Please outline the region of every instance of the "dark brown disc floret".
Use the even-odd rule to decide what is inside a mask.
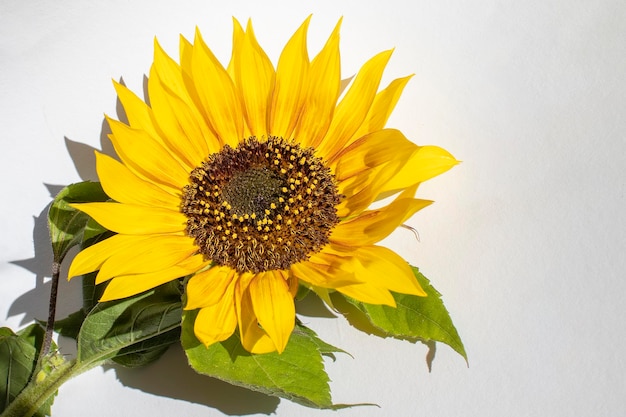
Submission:
[[[310,255],[320,251],[327,243],[332,228],[339,222],[336,207],[341,200],[334,177],[321,158],[315,156],[313,148],[303,148],[296,144],[278,137],[269,137],[266,141],[251,137],[234,148],[227,145],[218,153],[213,154],[190,174],[190,182],[183,190],[181,210],[187,217],[186,233],[194,239],[205,259],[211,260],[217,264],[229,266],[240,272],[259,272],[278,269],[287,269],[293,264],[307,259]]]

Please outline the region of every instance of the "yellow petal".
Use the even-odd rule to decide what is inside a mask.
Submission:
[[[281,353],[285,348],[295,324],[295,308],[293,299],[286,281],[285,273],[281,271],[269,271],[258,275],[250,284],[249,291],[254,312],[260,325],[267,334],[273,341],[277,351]]]
[[[160,82],[164,85],[175,95],[184,99],[188,97],[188,92],[183,77],[183,71],[180,65],[178,64],[170,57],[166,53],[155,38],[154,43],[154,56],[151,71],[158,75]],[[152,105],[152,98],[151,96],[151,107]]]
[[[418,147],[407,139],[399,130],[393,129],[384,129],[369,134],[360,138],[349,146],[343,149],[330,161],[330,165],[338,181],[341,181],[366,171],[369,169],[380,166],[391,161],[401,161],[402,165],[408,161],[409,157]]]
[[[418,148],[412,142],[408,141],[400,131],[392,129],[383,129],[362,137],[341,151],[330,164],[339,182],[337,191],[347,197],[337,206],[338,216],[345,217],[357,215],[367,208],[384,190],[388,188],[387,183],[393,179],[404,167],[413,151]]]
[[[310,260],[298,263],[291,266],[291,272],[299,279],[311,285],[322,288],[334,288],[338,286],[353,284],[358,282],[355,277],[354,272],[350,270],[349,266],[343,264],[344,259],[338,257],[334,260],[324,259],[325,256],[333,256],[322,253],[312,255]]]
[[[390,180],[380,192],[385,193],[384,196],[410,186],[427,180],[443,173],[459,163],[449,152],[442,148],[435,146],[420,146],[411,155],[401,171]]]
[[[136,176],[123,164],[105,154],[95,152],[96,158],[96,169],[103,188],[106,194],[114,200],[121,203],[126,203],[134,205],[143,205],[151,207],[161,207],[173,209],[177,209],[180,204],[180,197],[167,193],[161,188]]]
[[[152,111],[149,106],[126,87],[118,82],[113,81],[114,87],[117,93],[119,99],[124,109],[125,114],[130,126],[134,129],[142,130],[146,131],[148,135],[154,137],[158,136],[152,122]]]
[[[187,301],[185,309],[189,310],[211,306],[219,302],[224,296],[227,289],[234,280],[236,276],[235,272],[232,268],[225,266],[215,266],[207,270],[196,274],[188,281],[186,289]]]
[[[71,204],[72,207],[84,212],[90,216],[97,222],[106,228],[117,233],[133,235],[143,235],[179,232],[185,230],[187,218],[181,213],[177,211],[118,203],[109,202],[107,203],[93,203]]]
[[[179,38],[179,56],[180,64],[183,75],[183,80],[188,91],[192,90],[194,89],[189,89],[188,79],[192,74],[192,65],[193,45],[181,34]]]
[[[212,136],[201,117],[195,108],[189,106],[187,102],[178,96],[161,81],[153,65],[148,82],[148,87],[154,123],[159,128],[164,143],[170,152],[176,155],[185,165],[187,172],[191,171],[203,161],[208,154],[209,150],[207,137],[212,137],[213,149],[218,151],[220,143]]]
[[[117,154],[125,165],[138,176],[149,181],[179,190],[188,183],[189,171],[180,161],[157,140],[142,130],[133,129],[118,121],[106,118],[113,133],[109,135]]]
[[[393,51],[389,50],[378,54],[365,63],[358,73],[353,83],[337,107],[331,124],[325,137],[318,148],[319,155],[329,160],[345,146],[347,142],[362,124],[371,106],[375,96],[385,67]]]
[[[433,202],[429,201],[411,198],[415,191],[416,187],[412,187],[401,194],[390,204],[380,209],[365,211],[354,219],[339,223],[333,230],[329,240],[333,243],[351,247],[356,247],[372,245],[386,237],[416,212],[432,203]]]
[[[346,256],[355,257],[361,265],[355,273],[362,282],[370,283],[378,287],[387,289],[394,292],[422,296],[427,295],[416,279],[408,263],[397,254],[391,250],[387,248],[379,246],[366,246],[346,253]]]
[[[243,346],[248,352],[258,354],[267,353],[276,351],[276,347],[274,343],[264,330],[260,327],[253,309],[251,298],[248,289],[242,285],[237,285],[235,289],[236,305],[241,342]]]
[[[236,329],[237,321],[234,294],[235,281],[231,281],[220,299],[214,304],[200,309],[196,318],[194,325],[194,332],[197,338],[207,347],[214,343],[228,339]]]
[[[100,300],[102,302],[129,297],[143,292],[178,278],[184,277],[194,272],[203,267],[207,263],[203,259],[202,255],[196,255],[179,264],[162,270],[141,274],[125,275],[117,277],[111,280],[107,286]]]
[[[102,265],[96,279],[96,285],[116,276],[145,273],[152,272],[165,269],[177,264],[188,258],[198,250],[192,238],[182,235],[152,235],[139,246],[135,246],[134,250],[129,250],[115,253],[110,256]]]
[[[370,133],[384,128],[388,119],[401,95],[404,88],[412,76],[396,79],[390,83],[388,87],[383,90],[378,92],[363,123],[348,143],[352,142],[360,137]]]
[[[259,137],[267,135],[268,131],[267,124],[267,119],[269,108],[269,100],[273,91],[275,74],[273,66],[270,60],[258,43],[255,37],[250,20],[240,48],[235,57],[236,62],[235,69],[235,79],[241,93],[245,109],[246,120],[252,135]]]
[[[274,90],[271,102],[269,121],[269,133],[276,136],[280,136],[286,139],[290,138],[295,126],[301,109],[303,105],[307,78],[310,64],[307,49],[307,31],[310,20],[310,15],[302,24],[290,39],[282,52],[277,65]]]
[[[304,107],[295,130],[295,137],[306,146],[317,146],[326,133],[331,122],[340,90],[341,81],[340,72],[339,30],[341,25],[341,18],[325,45],[318,55],[312,60],[306,92]]]
[[[234,85],[229,75],[202,39],[200,32],[196,29],[196,36],[193,48],[192,65],[193,81],[205,114],[214,132],[223,144],[228,144],[234,147],[243,137],[243,117],[241,104]]]
[[[106,259],[117,253],[125,251],[133,251],[140,247],[145,241],[149,239],[149,236],[119,235],[115,235],[86,248],[77,254],[70,265],[68,273],[68,279],[94,271],[99,270]]]
[[[227,67],[227,72],[232,80],[237,84],[236,75],[236,69],[239,52],[242,47],[245,35],[245,33],[241,25],[237,19],[233,17],[233,26],[232,49],[231,58]]]
[[[336,290],[350,297],[369,304],[381,304],[396,307],[396,303],[390,292],[384,288],[369,284],[354,284],[335,288]]]
[[[380,167],[375,167],[339,183],[338,188],[339,193],[346,196],[337,207],[337,215],[341,218],[351,218],[361,213],[365,210],[375,201],[379,194],[386,184],[402,167],[402,160],[390,162]]]

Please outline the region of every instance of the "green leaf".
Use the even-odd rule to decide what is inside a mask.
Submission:
[[[4,411],[31,380],[37,367],[37,362],[44,338],[44,329],[36,323],[29,326],[16,334],[7,328],[0,329],[0,412]],[[38,374],[47,372],[52,364],[64,362],[64,359],[54,352],[42,359],[42,368]],[[38,417],[48,416],[54,398],[52,394],[34,415]]]
[[[348,352],[329,344],[320,339],[312,329],[305,327],[298,319],[297,324],[297,329],[305,333],[310,336],[312,341],[316,346],[319,352],[324,356],[330,357],[333,361],[336,360],[335,353],[343,353],[351,356]]]
[[[90,220],[89,216],[71,207],[69,203],[78,203],[87,202],[106,201],[110,198],[104,193],[100,183],[87,181],[70,185],[64,188],[55,198],[52,203],[48,213],[48,224],[55,262],[61,263],[67,253],[72,247],[81,243],[85,229]],[[96,230],[91,230],[90,235],[92,238]],[[96,229],[91,221],[92,229]]]
[[[15,334],[9,328],[2,328],[0,339],[0,411],[4,411],[7,407],[28,383],[36,365],[37,353],[37,348]]]
[[[412,267],[416,278],[428,296],[422,297],[404,294],[393,294],[397,304],[396,308],[388,306],[367,304],[346,297],[346,299],[367,316],[372,325],[389,336],[413,341],[432,342],[441,342],[448,345],[463,357],[467,362],[467,356],[463,344],[441,299],[441,295],[419,271],[418,268]]]
[[[97,304],[87,315],[80,330],[78,341],[77,361],[81,363],[85,362],[102,361],[113,358],[125,348],[139,344],[137,351],[142,350],[141,345],[147,340],[168,332],[180,326],[182,310],[178,285],[175,281],[133,297],[120,300],[101,303]],[[151,347],[147,344],[143,349]]]
[[[54,324],[54,330],[64,337],[68,337],[73,339],[77,339],[80,329],[83,323],[86,316],[86,313],[81,309],[71,314],[64,319],[56,320]]]
[[[173,343],[180,341],[181,330],[179,326],[171,330],[122,349],[118,353],[112,360],[119,364],[131,368],[145,366],[155,361],[161,357]]]
[[[242,346],[237,332],[225,341],[205,347],[194,335],[193,325],[198,311],[185,311],[183,316],[182,343],[191,366],[199,373],[220,379],[229,383],[274,396],[282,397],[303,405],[316,408],[342,408],[332,404],[329,386],[329,379],[325,371],[320,346],[325,351],[339,351],[318,340],[315,334],[298,326],[294,330],[286,348],[282,353],[250,354]]]

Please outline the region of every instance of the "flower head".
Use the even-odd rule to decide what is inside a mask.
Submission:
[[[196,337],[206,345],[228,339],[238,328],[243,346],[252,353],[284,351],[295,322],[294,297],[299,285],[306,285],[327,300],[329,291],[337,291],[367,303],[396,305],[390,291],[425,296],[406,261],[392,251],[376,244],[430,202],[414,198],[418,184],[451,168],[457,161],[441,147],[413,145],[400,131],[384,127],[409,77],[397,79],[379,92],[380,79],[392,51],[381,52],[365,63],[342,96],[341,85],[338,24],[321,51],[310,61],[306,46],[307,18],[284,47],[276,68],[259,45],[249,22],[245,30],[234,20],[233,53],[228,67],[222,67],[197,30],[193,44],[181,37],[179,64],[169,57],[155,41],[154,61],[148,78],[148,105],[118,82],[115,87],[128,119],[128,124],[107,118],[118,160],[96,152],[97,171],[103,187],[113,201],[73,205],[116,234],[78,253],[70,268],[70,277],[98,270],[96,283],[109,281],[102,299],[109,300],[131,296],[178,278],[190,276],[186,286],[186,310],[199,309],[194,326]],[[370,209],[371,203],[394,194],[396,198],[380,208]]]

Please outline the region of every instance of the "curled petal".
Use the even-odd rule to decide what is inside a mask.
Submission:
[[[260,328],[259,323],[254,312],[253,306],[249,291],[239,282],[235,289],[236,304],[238,323],[240,334],[241,342],[244,348],[249,352],[259,354],[272,352],[276,351],[276,347],[273,341],[264,330]]]
[[[432,203],[431,201],[423,200],[412,198],[416,187],[412,187],[401,194],[390,204],[380,209],[365,211],[353,219],[338,224],[334,229],[330,237],[330,241],[337,244],[352,247],[368,246],[380,241],[386,237],[416,212]]]
[[[258,275],[250,284],[249,291],[254,313],[261,327],[271,339],[273,341],[277,351],[281,353],[285,348],[295,324],[295,309],[294,302],[287,283],[285,273],[281,271],[270,271]]]
[[[232,268],[225,266],[215,266],[207,270],[196,274],[188,281],[186,289],[187,301],[185,309],[189,310],[211,306],[217,304],[225,295],[232,282],[236,281],[236,273]]]
[[[227,287],[222,297],[215,304],[201,308],[196,317],[194,325],[194,332],[197,338],[207,347],[214,343],[228,339],[234,332],[237,325],[237,320],[234,295],[235,282],[233,279]]]

